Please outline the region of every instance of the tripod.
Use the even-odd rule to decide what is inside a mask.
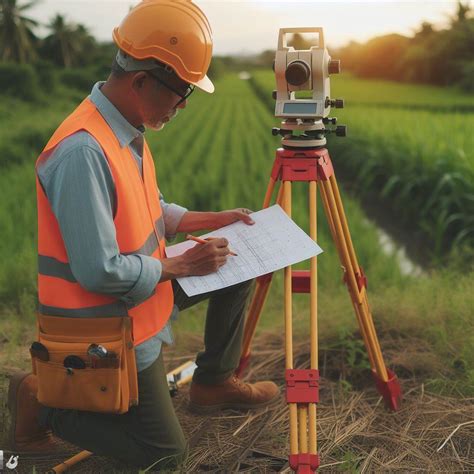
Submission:
[[[277,180],[281,182],[276,201],[291,218],[292,182],[308,182],[310,238],[317,239],[317,183],[331,234],[344,270],[344,282],[347,286],[367,352],[376,386],[389,409],[397,410],[400,402],[401,390],[397,377],[385,364],[375,329],[367,297],[367,278],[357,261],[331,160],[327,149],[322,146],[305,146],[304,142],[296,146],[286,146],[283,139],[284,148],[278,148],[262,208],[269,207]],[[318,468],[316,422],[317,412],[316,405],[319,400],[318,342],[317,301],[317,256],[310,260],[310,271],[292,271],[291,267],[284,268],[284,300],[286,368],[285,372],[286,388],[286,400],[289,407],[290,429],[290,449],[289,462],[292,469],[299,473],[312,473]],[[293,369],[292,324],[292,293],[310,293],[310,369]],[[269,290],[273,273],[257,278],[257,285],[249,307],[244,334],[242,355],[237,375],[241,375],[249,361],[251,343],[259,317]]]

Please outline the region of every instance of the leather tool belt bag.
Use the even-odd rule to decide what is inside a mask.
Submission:
[[[73,318],[44,315],[37,313],[37,340],[30,349],[33,373],[37,375],[38,385],[37,397],[39,402],[48,407],[116,414],[122,414],[128,411],[130,406],[138,404],[138,386],[135,353],[131,331],[131,321],[129,317],[91,318]],[[101,345],[107,352],[106,356],[100,357],[91,356],[88,350],[91,344]]]

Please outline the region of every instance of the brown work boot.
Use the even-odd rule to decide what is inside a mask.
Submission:
[[[279,390],[276,384],[270,381],[263,381],[252,384],[243,382],[234,375],[233,375],[222,383],[210,385],[200,384],[193,381],[191,385],[189,396],[190,397],[189,406],[190,410],[197,413],[211,413],[219,410],[228,408],[241,409],[255,409],[268,406],[272,404],[278,400]]]
[[[37,391],[38,387],[36,374],[24,372],[18,372],[10,376],[8,396],[8,406],[11,416],[11,420],[9,436],[11,449],[17,453],[36,452],[40,452],[44,454],[57,452],[62,450],[62,445],[59,439],[54,437],[51,430],[43,427],[39,424],[38,416],[41,406],[37,400]]]

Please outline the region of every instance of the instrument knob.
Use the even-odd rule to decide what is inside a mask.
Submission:
[[[340,73],[340,60],[330,60],[328,66],[328,73],[331,74],[336,74]]]

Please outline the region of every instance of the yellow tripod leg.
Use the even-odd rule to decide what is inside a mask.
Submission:
[[[338,251],[345,273],[345,280],[347,284],[362,336],[366,347],[377,388],[383,397],[388,407],[393,410],[398,410],[402,393],[396,374],[386,367],[375,328],[367,296],[365,275],[358,264],[335,175],[332,173],[329,178],[321,181],[320,190],[330,229]]]
[[[360,276],[362,276],[362,272],[358,264],[350,234],[339,191],[334,174],[330,179],[330,183],[332,188],[342,223],[346,241],[347,241],[349,250],[351,254],[351,260],[353,263],[353,270]],[[371,312],[369,307],[367,293],[364,287],[361,291],[362,307],[362,312],[363,316],[367,322],[367,326],[374,349],[375,353],[380,355],[380,357],[384,366],[382,353],[376,332]],[[389,378],[385,370],[385,374],[379,372],[379,376],[385,381]]]
[[[357,272],[357,276],[363,280],[361,287],[361,293],[360,295],[362,303],[360,307],[361,317],[366,328],[369,342],[372,346],[374,354],[374,358],[377,366],[377,361],[381,365],[383,370],[372,370],[378,391],[383,397],[388,407],[392,410],[398,410],[401,398],[401,388],[395,373],[386,367],[384,361],[374,324],[373,319],[368,300],[366,288],[366,281],[361,268],[358,265],[350,235],[336,179],[334,175],[330,177],[330,181],[339,211],[342,217],[344,230],[356,266],[354,268]]]
[[[357,282],[355,270],[353,266],[353,262],[343,228],[342,220],[330,181],[322,181],[320,186],[324,187],[326,198],[335,228],[335,232],[337,239],[337,247],[340,253],[341,262],[345,269],[345,274],[350,293],[353,301],[361,331],[368,350],[369,356],[374,365],[376,372],[383,380],[387,381],[387,374],[385,365],[380,350],[377,353],[377,345],[374,344],[374,336],[368,324],[366,315],[364,313],[364,307],[362,295]]]
[[[292,275],[291,266],[284,268],[284,306],[285,328],[285,365],[286,369],[293,369],[293,351],[292,312]],[[290,454],[298,454],[298,415],[296,403],[289,403],[290,432]],[[291,217],[291,181],[284,181],[282,187],[283,188],[282,203],[283,210]]]
[[[300,404],[298,407],[298,422],[299,444],[299,453],[308,453],[308,431],[307,433],[308,428],[307,424],[308,416],[308,405]]]
[[[321,181],[320,187],[320,191],[322,199],[323,205],[333,239],[335,243],[338,254],[342,263],[343,258],[343,254],[341,248],[341,243],[339,238],[339,234],[336,233],[333,217],[329,206],[328,199],[326,193],[327,186]],[[362,321],[360,312],[356,303],[351,298],[356,315],[360,330],[367,350],[370,363],[372,369],[375,369],[375,364],[371,346],[369,344],[368,337],[364,326]]]
[[[317,257],[312,257],[309,276],[310,310],[310,369],[293,369],[292,348],[291,343],[292,337],[291,333],[292,329],[291,305],[289,302],[292,295],[292,283],[291,272],[285,272],[285,296],[286,350],[287,358],[285,379],[287,384],[287,391],[286,395],[290,413],[290,466],[296,473],[310,473],[315,472],[319,465],[319,457],[317,453],[317,406],[319,385],[318,360],[318,333],[317,310]],[[309,212],[310,236],[315,241],[317,237],[317,181],[309,181]],[[284,200],[286,210],[291,205],[286,198],[289,187],[285,183]]]
[[[352,291],[358,294],[357,306],[367,336],[367,340],[372,350],[376,370],[379,377],[384,381],[388,381],[388,376],[378,339],[370,312],[368,312],[367,295],[364,287],[360,288],[355,277],[363,275],[358,264],[347,223],[335,176],[333,175],[329,179],[330,199],[334,200],[336,211],[340,219],[342,230],[341,239],[343,239],[350,257],[350,267],[346,267],[351,275],[351,281]]]
[[[317,289],[317,257],[312,257],[310,263],[310,368],[318,370],[318,308],[317,304],[318,300]],[[317,239],[317,182],[312,180],[309,184],[309,210],[310,236],[315,242]],[[309,454],[317,454],[317,431],[316,427],[317,419],[317,411],[315,403],[310,403],[308,408],[309,412]]]

